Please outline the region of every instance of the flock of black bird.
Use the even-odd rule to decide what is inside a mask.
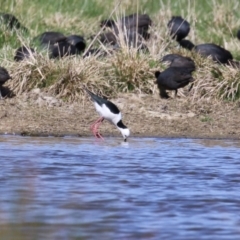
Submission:
[[[91,39],[97,38],[101,43],[111,45],[115,49],[119,49],[118,38],[120,32],[124,31],[124,40],[127,46],[136,48],[147,51],[147,47],[144,43],[151,37],[149,29],[153,22],[147,14],[135,14],[123,17],[117,22],[111,19],[108,19],[101,21],[100,26],[102,29],[102,33],[91,37]],[[240,62],[233,60],[232,54],[224,48],[213,43],[207,43],[195,45],[190,41],[186,39],[190,31],[190,23],[180,16],[173,16],[168,23],[169,35],[178,43],[180,47],[199,53],[203,57],[207,57],[211,56],[212,60],[220,64],[227,64],[240,69]],[[168,62],[169,64],[168,68],[162,72],[158,71],[155,72],[156,82],[158,86],[161,98],[170,98],[165,90],[175,90],[176,95],[178,89],[184,87],[193,81],[192,72],[196,70],[195,63],[191,58],[179,55],[180,54],[168,54],[161,59],[162,62]],[[59,32],[45,32],[35,37],[33,41],[38,43],[43,48],[48,48],[50,58],[60,58],[65,56],[79,54],[83,53],[86,48],[86,42],[84,37],[76,34],[67,36]],[[20,29],[28,33],[28,31],[18,20],[15,16],[5,13],[0,13],[0,24],[5,24],[8,29]],[[16,51],[14,58],[15,61],[21,61],[28,57],[36,51],[32,48],[21,46]],[[11,78],[9,74],[5,68],[0,67],[0,97],[2,99],[1,88],[4,83]],[[90,55],[98,54],[101,50],[98,48],[90,48],[82,57],[86,57]],[[240,39],[240,29],[237,34],[238,39]]]

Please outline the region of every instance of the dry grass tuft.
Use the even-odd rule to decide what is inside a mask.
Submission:
[[[198,67],[195,73],[195,77],[196,81],[194,82],[194,86],[192,92],[193,100],[198,101],[203,98],[212,99],[230,100],[231,101],[237,100],[240,96],[240,90],[239,86],[240,80],[240,76],[239,69],[234,68],[230,66],[226,66],[215,63],[210,59],[204,59],[197,55],[195,59]]]
[[[12,72],[14,72],[12,81],[9,81],[9,86],[13,91],[16,95],[31,91],[34,88],[41,88],[42,90],[50,93],[57,97],[72,101],[78,100],[81,96],[82,90],[82,84],[93,85],[93,81],[96,88],[105,88],[109,86],[106,81],[100,81],[103,80],[99,76],[101,73],[100,67],[101,63],[95,58],[85,60],[79,57],[72,56],[68,57],[58,60],[49,59],[45,54],[39,54],[32,58],[22,62],[16,63],[12,66]]]
[[[121,51],[112,56],[110,63],[111,67],[107,73],[109,78],[111,78],[111,84],[115,86],[117,90],[118,89],[124,92],[132,91],[133,90],[138,92],[153,93],[153,75],[150,67],[150,63],[152,59],[147,56],[143,54],[138,54],[137,49],[130,48],[130,49]]]
[[[84,58],[77,56],[66,57],[58,60],[49,59],[48,55],[44,52],[41,52],[24,61],[16,63],[7,59],[13,57],[15,49],[11,49],[8,45],[4,45],[0,54],[2,61],[2,66],[6,66],[14,79],[7,83],[9,87],[16,95],[28,92],[37,87],[67,101],[79,101],[86,97],[81,85],[86,85],[90,90],[109,97],[113,97],[120,92],[131,92],[152,94],[156,90],[154,73],[157,69],[161,71],[167,66],[162,64],[158,61],[165,55],[171,53],[178,53],[190,57],[195,61],[197,69],[194,75],[195,81],[191,92],[184,91],[180,91],[180,95],[189,97],[194,102],[204,99],[211,99],[212,102],[219,99],[233,101],[239,99],[240,95],[239,83],[240,81],[240,75],[239,70],[229,66],[223,66],[213,62],[211,59],[205,59],[196,54],[179,48],[178,44],[170,38],[167,27],[167,23],[174,13],[171,9],[171,4],[163,4],[160,10],[154,15],[150,13],[153,23],[150,29],[151,37],[148,41],[142,41],[147,47],[149,51],[142,51],[137,47],[129,46],[126,30],[119,26],[116,36],[119,48],[114,50],[112,46],[104,46],[95,39],[91,42],[87,42],[89,47],[98,47],[108,55],[104,57],[98,56],[92,56]],[[235,15],[231,15],[230,8],[225,8],[225,4],[212,0],[211,4],[218,14],[210,15],[211,14],[204,15],[196,7],[188,5],[187,11],[182,14],[191,24],[192,28],[188,38],[197,44],[207,42],[215,42],[214,39],[218,35],[218,40],[216,43],[222,42],[222,46],[225,47],[236,55],[240,48],[237,39],[231,38],[239,23],[236,19]],[[84,32],[86,36],[90,36],[94,33],[101,32],[99,25],[100,17],[86,21],[80,21],[77,15],[69,16],[67,12],[56,12],[44,18],[44,24],[52,30],[57,26],[65,30],[66,33],[73,33],[70,28],[79,29],[79,33]],[[112,12],[110,17],[118,20],[123,17],[124,7],[127,2],[123,2],[121,6],[122,11],[118,8]],[[28,46],[31,38],[27,38],[23,36],[19,36],[17,41]],[[200,30],[206,27],[207,34],[203,35]],[[9,36],[3,36],[4,39],[13,38],[11,31]],[[236,2],[232,9],[236,9],[240,5]],[[34,35],[38,34],[35,28]],[[140,36],[136,41],[141,41]],[[212,25],[208,23],[212,19]]]

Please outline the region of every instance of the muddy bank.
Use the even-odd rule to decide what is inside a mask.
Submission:
[[[165,100],[159,98],[157,91],[155,95],[137,94],[121,94],[115,99],[110,99],[122,109],[123,121],[131,130],[131,136],[181,137],[208,138],[229,138],[240,139],[239,121],[240,117],[240,109],[238,103],[228,103],[206,100],[193,101],[192,97],[181,97],[174,99]],[[98,117],[93,105],[88,98],[84,99],[81,103],[66,103],[53,97],[35,90],[30,93],[19,96],[9,99],[0,100],[0,134],[8,134],[56,136],[72,135],[77,136],[92,136],[89,128],[90,124],[95,121]],[[116,136],[121,138],[120,132],[112,125],[105,120],[99,130],[103,136]]]

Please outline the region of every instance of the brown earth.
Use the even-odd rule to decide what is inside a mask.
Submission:
[[[193,97],[186,97],[182,96],[174,99],[161,99],[156,91],[155,95],[137,94],[119,94],[119,98],[111,99],[122,110],[123,118],[123,122],[131,129],[131,136],[138,137],[146,136],[169,137],[219,138],[231,138],[240,139],[240,134],[239,122],[240,116],[240,108],[238,103],[228,103],[206,99],[193,101]],[[86,136],[92,135],[89,128],[90,124],[98,118],[98,116],[91,101],[87,98],[83,102],[69,104],[48,95],[41,93],[39,89],[35,89],[30,93],[12,98],[7,98],[0,101],[0,134],[7,134],[34,135],[46,135],[61,136],[65,135]],[[112,125],[104,121],[99,130],[103,136],[114,136],[121,137],[120,132]]]

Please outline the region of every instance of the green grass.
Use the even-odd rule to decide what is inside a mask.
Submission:
[[[14,14],[27,27],[31,29],[31,33],[40,33],[47,30],[53,29],[65,32],[77,30],[82,31],[77,26],[81,26],[81,22],[96,22],[100,19],[107,18],[118,1],[104,0],[106,1],[92,0],[61,0],[57,1],[37,0],[25,0],[20,2],[13,0],[8,1],[4,0],[0,0],[1,8],[1,12],[8,12]],[[197,0],[193,1],[187,0],[176,1],[162,0],[146,0],[130,1],[122,0],[118,10],[127,14],[138,11],[147,13],[154,17],[155,14],[155,20],[159,21],[156,16],[159,12],[170,11],[172,15],[182,15],[193,24],[196,31],[203,41],[208,41],[212,39],[216,39],[221,43],[220,36],[209,34],[216,31],[215,27],[221,27],[221,31],[227,36],[230,30],[237,31],[236,30],[239,24],[239,13],[238,8],[240,4],[238,0],[233,0],[227,3],[223,0],[214,1],[202,0]],[[228,25],[233,17],[237,23],[230,29]],[[65,17],[67,19],[70,24],[65,24]],[[62,17],[64,21],[60,21]]]
[[[232,68],[220,67],[208,60],[199,59],[196,55],[176,48],[176,43],[169,38],[166,25],[172,15],[181,15],[191,23],[191,30],[188,38],[197,44],[211,42],[221,45],[231,51],[235,59],[240,59],[240,43],[235,34],[240,27],[240,1],[234,0],[228,2],[224,0],[183,0],[179,1],[161,0],[144,0],[132,1],[126,0],[118,1],[107,0],[103,1],[97,0],[61,0],[57,1],[39,0],[26,0],[22,1],[10,0],[0,0],[1,12],[13,13],[25,27],[29,29],[28,34],[21,31],[11,31],[3,25],[0,26],[0,57],[1,65],[7,67],[14,76],[15,82],[11,84],[15,92],[20,94],[24,90],[28,91],[35,87],[48,88],[61,85],[65,69],[71,68],[71,74],[64,80],[64,86],[72,90],[71,84],[75,85],[74,89],[79,97],[80,88],[73,79],[80,79],[84,83],[92,85],[104,86],[106,92],[110,94],[119,91],[138,91],[152,93],[154,88],[154,73],[156,69],[163,70],[167,66],[162,66],[159,62],[160,57],[168,53],[175,52],[190,56],[197,62],[198,70],[195,75],[197,82],[196,86],[193,90],[194,96],[203,96],[207,95],[212,97],[229,98],[234,101],[240,97],[238,84],[240,80],[238,74]],[[13,62],[15,50],[23,44],[37,49],[37,45],[33,42],[33,38],[45,31],[59,31],[65,34],[79,34],[85,36],[88,46],[91,42],[90,37],[100,30],[99,24],[101,20],[109,17],[113,12],[113,18],[137,12],[148,13],[153,21],[151,32],[154,37],[147,44],[150,50],[150,54],[140,54],[124,49],[117,55],[102,59],[84,60],[80,57],[70,58],[68,60],[62,59],[58,61],[48,59],[46,52],[41,52],[31,64],[26,63],[20,64]],[[211,69],[220,68],[221,74]],[[37,74],[42,70],[44,75]],[[55,89],[54,94],[60,92]],[[59,97],[67,97],[60,94]],[[65,83],[68,79],[70,84]],[[230,87],[230,95],[228,93]]]
[[[108,17],[116,5],[118,1],[104,0],[106,1],[92,0],[61,0],[57,1],[37,0],[25,0],[20,2],[14,0],[8,1],[4,0],[0,0],[1,7],[1,11],[14,14],[30,31],[29,37],[33,37],[45,31],[50,30],[61,31],[66,34],[75,33],[83,34],[87,38],[98,30],[98,24],[100,20]],[[162,21],[161,17],[165,13],[169,15],[183,15],[191,24],[193,29],[192,33],[196,34],[195,38],[197,43],[204,42],[214,42],[222,45],[227,40],[231,39],[233,34],[235,35],[240,23],[239,19],[240,15],[238,8],[240,4],[238,0],[233,0],[227,3],[223,0],[214,1],[202,0],[197,0],[193,1],[187,0],[176,1],[162,0],[152,0],[148,1],[146,0],[130,1],[122,0],[117,12],[128,14],[138,11],[150,14],[155,22]],[[10,37],[0,35],[0,47],[4,43],[9,42],[14,48],[16,44],[12,41]]]
[[[200,119],[202,123],[203,122],[211,122],[214,120],[212,118],[206,115],[204,116]]]

